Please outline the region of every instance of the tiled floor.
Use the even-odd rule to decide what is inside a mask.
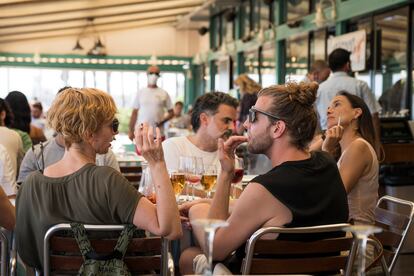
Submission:
[[[414,276],[414,254],[401,254],[398,259],[395,267],[393,271],[392,276]]]

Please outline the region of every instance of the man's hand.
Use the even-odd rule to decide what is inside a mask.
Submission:
[[[249,139],[248,138],[243,136],[231,136],[225,143],[223,139],[218,139],[218,145],[219,159],[221,164],[222,170],[222,171],[229,172],[233,172],[234,170],[235,158],[235,151],[238,146],[244,142],[245,142]]]

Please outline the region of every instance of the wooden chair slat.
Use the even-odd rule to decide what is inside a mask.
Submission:
[[[383,231],[383,232],[375,234],[375,236],[381,243],[384,247],[388,247],[397,248],[401,240],[402,236],[402,235],[388,231]]]
[[[140,166],[124,166],[120,167],[120,172],[124,174],[125,173],[142,173],[142,167]]]
[[[252,260],[252,264],[250,274],[276,274],[303,273],[310,274],[308,273],[329,272],[335,272],[340,270],[337,268],[345,267],[347,260],[347,256],[336,256],[332,257],[311,258],[295,259],[267,259],[255,258]]]
[[[354,240],[350,237],[344,237],[342,238],[338,238],[309,242],[284,241],[282,240],[258,240],[255,245],[255,253],[262,254],[281,254],[285,255],[292,254],[298,254],[299,251],[301,254],[324,253],[330,253],[348,250],[351,246]]]
[[[126,264],[131,273],[143,272],[147,272],[151,270],[161,270],[161,255],[158,256],[128,256],[124,258]],[[51,255],[50,261],[51,259],[52,272],[54,271],[63,273],[67,273],[71,271],[77,274],[83,262],[83,258],[80,256],[69,256],[55,255]]]
[[[127,249],[127,253],[142,253],[161,254],[161,246],[162,242],[160,237],[149,237],[147,238],[136,238],[132,239]],[[80,255],[79,248],[75,239],[70,237],[63,237],[55,236],[51,238],[50,249],[55,252],[71,252],[76,253]],[[93,239],[90,240],[92,246],[97,253],[107,253],[112,252],[116,244],[117,239],[101,239],[99,240]]]
[[[138,175],[124,175],[125,178],[130,182],[139,182],[141,179],[142,175],[140,174]]]
[[[409,217],[405,215],[394,212],[381,208],[376,207],[375,212],[375,217],[377,222],[390,226],[394,227],[393,228],[402,230],[405,229],[409,222]]]

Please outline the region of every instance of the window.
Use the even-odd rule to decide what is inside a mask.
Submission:
[[[262,87],[267,87],[271,85],[275,85],[276,84],[276,80],[275,59],[275,51],[274,44],[270,44],[264,46],[262,51],[261,52],[262,57],[261,62],[261,73]]]
[[[407,79],[407,66],[406,62],[407,46],[408,12],[408,8],[403,8],[385,14],[379,15],[374,18],[376,39],[379,48],[376,57],[378,57],[375,76],[375,93],[382,107],[382,114],[388,116],[393,116],[401,112],[401,110],[406,108],[407,95],[408,89],[406,81]]]
[[[289,37],[286,41],[286,72],[285,81],[294,81],[299,82],[303,80],[306,75],[308,67],[308,34],[307,33],[296,36]]]
[[[46,109],[50,106],[55,96],[59,89],[65,86],[80,87],[95,87],[111,94],[119,108],[129,108],[138,89],[147,85],[146,71],[116,71],[94,70],[62,69],[45,69],[41,68],[1,67],[0,70],[0,97],[4,98],[10,91],[17,90],[23,92],[29,101],[36,99],[42,102]],[[184,99],[185,78],[184,73],[178,72],[162,72],[159,80],[158,85],[169,93],[173,102]]]

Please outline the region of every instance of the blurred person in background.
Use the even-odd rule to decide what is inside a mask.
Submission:
[[[146,87],[139,90],[136,95],[132,106],[133,110],[130,119],[128,137],[133,141],[135,126],[144,122],[148,122],[151,126],[160,128],[163,137],[165,138],[164,129],[163,130],[164,123],[174,117],[171,99],[168,93],[164,90],[157,86],[157,82],[160,76],[160,70],[158,66],[150,66],[147,70],[148,83]],[[163,115],[167,112],[167,116]]]
[[[236,131],[238,135],[242,135],[245,131],[243,124],[247,117],[250,109],[255,103],[257,99],[257,93],[262,89],[261,85],[257,83],[253,80],[249,78],[247,74],[241,74],[234,82],[235,85],[239,87],[241,100],[240,99],[239,109],[240,109],[236,127]]]
[[[301,81],[306,83],[315,81],[319,84],[325,81],[329,76],[331,72],[331,71],[327,62],[323,60],[315,60],[311,66],[309,71],[306,75],[304,79]]]
[[[31,111],[30,106],[26,97],[22,92],[18,91],[12,91],[7,95],[5,99],[8,103],[14,115],[14,119],[11,127],[18,130],[29,134],[32,143],[37,144],[40,142],[46,141],[46,137],[41,129],[31,124]],[[32,146],[28,142],[24,142],[25,152]]]
[[[37,101],[36,101],[31,104],[31,119],[32,117],[31,124],[45,131],[46,123],[46,121],[43,112],[43,107],[41,102]]]
[[[8,156],[4,155],[3,154],[3,158],[10,159],[12,168],[11,173],[15,180],[17,174],[20,163],[24,155],[23,144],[22,140],[19,134],[15,131],[10,128],[13,121],[13,115],[7,102],[0,98],[0,143],[8,153]]]

